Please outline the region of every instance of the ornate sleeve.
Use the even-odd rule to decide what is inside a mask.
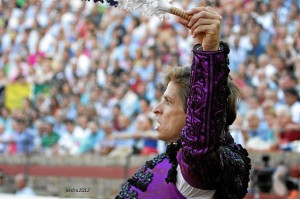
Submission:
[[[218,179],[220,170],[221,158],[217,151],[222,142],[225,138],[226,110],[229,93],[228,83],[227,79],[229,74],[228,62],[228,57],[229,49],[227,45],[221,42],[221,46],[219,51],[204,51],[198,50],[196,45],[193,51],[194,56],[192,65],[190,85],[190,95],[187,102],[187,115],[186,124],[181,133],[182,147],[178,155],[178,162],[181,168],[183,176],[188,183],[194,187],[204,189],[215,189]]]

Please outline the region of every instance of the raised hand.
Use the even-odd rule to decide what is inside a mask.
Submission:
[[[187,14],[192,15],[191,19],[189,21],[185,19],[181,18],[178,18],[178,22],[182,24],[184,26],[190,29],[193,36],[193,37],[197,39],[198,43],[202,44],[204,50],[207,51],[214,51],[219,49],[220,35],[222,16],[218,13],[213,8],[209,7],[197,7],[193,9],[188,11],[187,10]]]

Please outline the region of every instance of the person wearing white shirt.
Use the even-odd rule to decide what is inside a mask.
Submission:
[[[298,91],[293,87],[289,88],[285,88],[283,92],[284,92],[285,100],[286,104],[290,107],[291,117],[292,115],[292,121],[297,123],[300,124],[300,99]]]
[[[27,185],[27,181],[25,177],[25,175],[20,173],[15,176],[15,185],[16,189],[17,189],[15,194],[19,196],[32,196],[36,195],[34,191],[28,186]]]

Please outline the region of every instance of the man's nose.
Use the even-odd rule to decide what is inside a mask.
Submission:
[[[158,103],[155,107],[154,105],[152,112],[153,110],[153,113],[157,114],[161,113],[160,103]]]

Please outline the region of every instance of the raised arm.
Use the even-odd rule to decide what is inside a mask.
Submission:
[[[226,110],[229,92],[228,84],[227,80],[229,72],[227,65],[227,54],[228,52],[225,48],[215,52],[210,52],[194,49],[194,59],[192,65],[190,95],[187,104],[187,115],[186,126],[183,128],[181,136],[183,140],[183,148],[186,153],[197,156],[208,153],[218,147],[221,139],[224,134],[224,129],[226,121]]]
[[[182,145],[182,149],[179,153],[179,163],[185,180],[190,184],[195,187],[203,189],[214,189],[218,180],[219,167],[220,161],[217,151],[221,141],[225,135],[224,129],[226,121],[226,110],[229,92],[227,79],[229,74],[228,61],[227,55],[229,52],[228,46],[223,44],[219,45],[219,33],[221,21],[220,15],[210,8],[204,7],[192,9],[189,13],[193,15],[189,23],[182,20],[178,21],[189,26],[193,34],[198,39],[198,43],[202,43],[202,47],[196,45],[193,51],[194,55],[191,74],[190,95],[187,104],[187,115],[186,124],[181,133]]]

